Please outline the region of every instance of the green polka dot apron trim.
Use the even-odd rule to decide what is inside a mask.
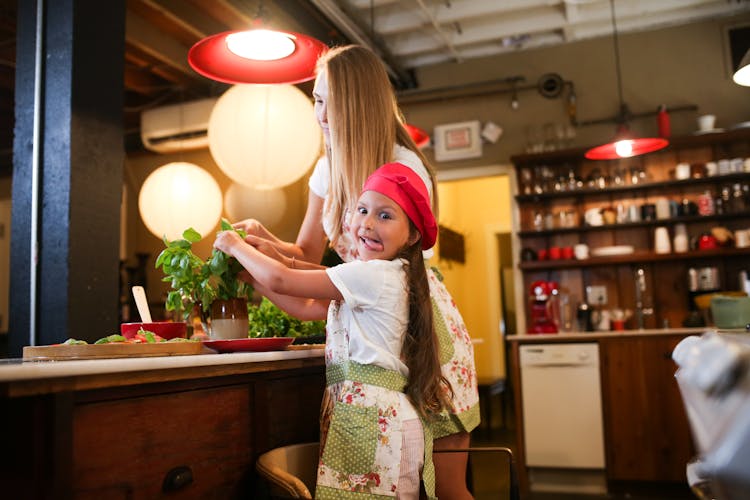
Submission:
[[[376,465],[376,449],[388,435],[381,432],[382,420],[388,418],[382,414],[389,409],[379,405],[352,404],[333,399],[334,411],[326,434],[321,461],[325,466],[325,473],[335,474],[339,487],[317,483],[315,497],[319,500],[360,498],[364,495],[373,498],[393,498],[393,495],[373,493],[373,486],[380,486],[380,479]],[[326,378],[329,389],[336,384],[349,384],[348,398],[357,398],[357,388],[364,384],[403,394],[408,380],[398,372],[373,365],[365,365],[350,361],[326,366]],[[425,451],[422,480],[428,498],[434,499],[435,474],[432,459],[432,433],[426,422],[422,420],[425,442]],[[363,387],[361,393],[368,392]]]
[[[433,322],[437,337],[439,349],[439,362],[441,366],[450,362],[455,353],[453,342],[441,311],[435,299],[431,297],[431,301],[433,312]]]
[[[433,320],[439,347],[439,355],[442,374],[450,383],[453,391],[452,400],[452,408],[439,417],[429,422],[435,439],[461,432],[470,432],[479,424],[480,418],[479,403],[473,345],[465,324],[453,300],[443,282],[443,276],[435,266],[426,265],[433,312]]]

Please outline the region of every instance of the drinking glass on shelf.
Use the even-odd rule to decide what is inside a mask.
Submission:
[[[522,194],[526,195],[530,195],[532,192],[532,180],[533,182],[532,172],[530,168],[527,167],[520,170],[521,184],[521,190]]]
[[[525,130],[526,138],[526,153],[538,153],[544,150],[543,140],[541,131],[538,126],[533,124],[531,125],[527,125]]]
[[[553,151],[557,149],[556,136],[555,128],[555,124],[551,123],[544,123],[543,129],[544,151]]]

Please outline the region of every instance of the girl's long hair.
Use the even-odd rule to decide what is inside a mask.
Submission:
[[[449,408],[452,389],[449,382],[442,376],[439,358],[439,348],[433,320],[433,311],[428,280],[423,259],[420,238],[414,244],[403,248],[398,257],[408,260],[406,271],[408,291],[409,313],[407,331],[403,341],[402,359],[410,371],[405,392],[420,415],[426,418],[432,418],[444,409]],[[410,221],[411,231],[418,231]]]
[[[403,120],[385,66],[376,54],[363,46],[349,45],[328,50],[318,62],[318,72],[326,70],[328,86],[327,116],[330,134],[330,145],[326,152],[329,160],[331,184],[324,208],[323,217],[329,222],[332,229],[330,245],[335,247],[341,234],[342,224],[347,211],[355,203],[368,176],[380,166],[393,160],[394,145],[399,144],[413,151],[418,156],[429,173],[431,179],[433,210],[437,219],[437,204],[436,179],[428,161],[416,145],[403,125]]]

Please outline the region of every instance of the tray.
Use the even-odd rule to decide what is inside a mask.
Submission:
[[[202,343],[207,347],[221,353],[234,352],[259,352],[284,350],[294,341],[294,337],[261,337],[257,338],[249,338],[218,340],[206,340]]]
[[[51,360],[82,359],[97,359],[118,358],[193,355],[213,352],[205,350],[201,342],[165,342],[150,344],[118,343],[102,344],[27,346],[23,348],[23,359]]]

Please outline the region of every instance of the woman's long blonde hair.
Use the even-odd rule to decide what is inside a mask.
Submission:
[[[399,144],[416,153],[429,173],[432,185],[433,210],[437,218],[437,188],[433,170],[404,127],[402,116],[398,108],[396,98],[385,67],[377,55],[363,46],[350,45],[330,49],[318,62],[318,72],[326,71],[328,87],[327,116],[330,134],[330,146],[327,151],[330,168],[330,186],[324,209],[323,217],[329,222],[332,231],[330,244],[335,247],[341,234],[342,224],[347,211],[357,199],[367,177],[381,165],[393,161],[394,145]]]

